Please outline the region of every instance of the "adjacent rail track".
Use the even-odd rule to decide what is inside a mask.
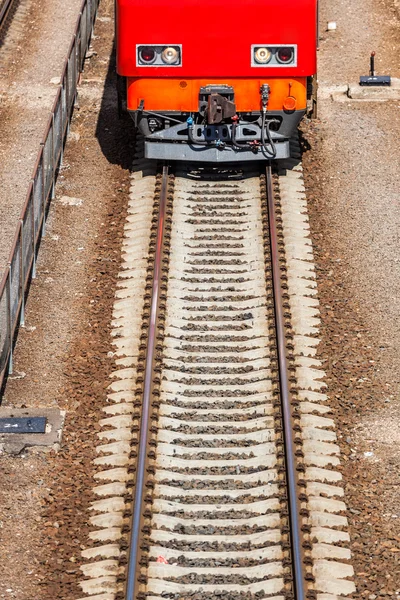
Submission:
[[[9,18],[13,10],[17,4],[17,0],[0,0],[0,46],[2,41],[2,37],[6,28],[7,28],[9,22]]]
[[[98,0],[83,0],[60,80],[51,111],[28,188],[26,199],[20,214],[7,266],[0,280],[0,395],[8,372],[12,374],[13,364],[13,348],[18,332],[19,325],[24,323],[25,313],[25,301],[29,288],[31,277],[35,276],[36,259],[45,225],[46,214],[54,193],[59,167],[62,162],[64,145],[73,111],[79,77],[84,65],[84,60],[91,37],[98,6]],[[6,5],[2,4],[2,13]]]
[[[103,483],[93,490],[101,499],[93,503],[91,523],[99,529],[90,535],[97,545],[82,552],[92,562],[82,569],[89,579],[81,583],[84,591],[92,596],[128,600],[170,598],[176,600],[305,598],[346,596],[354,591],[344,507],[342,500],[336,437],[316,358],[318,309],[301,173],[294,168],[285,178],[269,167],[261,173],[255,166],[244,169],[164,167],[156,176],[135,180],[124,249],[127,262],[118,291],[113,320],[118,371],[114,374],[107,405],[96,465],[102,466],[95,478]],[[131,305],[132,290],[139,285],[144,298],[142,316]],[[149,257],[144,259],[146,232],[149,226]],[[155,199],[150,210],[151,185],[155,185]],[[144,273],[146,282],[138,285]]]

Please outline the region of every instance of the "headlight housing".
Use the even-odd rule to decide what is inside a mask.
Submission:
[[[293,47],[287,46],[289,47],[282,47],[277,50],[276,54],[276,58],[280,64],[289,64],[293,61],[294,55],[294,51]]]
[[[272,54],[270,50],[266,47],[260,47],[255,50],[254,54],[255,62],[259,64],[266,64],[271,60]]]
[[[161,58],[164,63],[169,65],[173,65],[178,63],[180,59],[180,53],[178,48],[172,46],[168,46],[163,50],[161,54]]]
[[[141,47],[138,54],[140,62],[144,64],[151,64],[155,62],[156,58],[156,52],[154,48],[150,47]]]
[[[171,45],[171,44],[159,44],[155,45],[136,45],[136,66],[139,67],[149,66],[162,67],[176,67],[182,66],[182,46],[178,44]]]
[[[297,44],[275,44],[277,45],[269,44],[253,44],[251,47],[251,67],[297,67]]]

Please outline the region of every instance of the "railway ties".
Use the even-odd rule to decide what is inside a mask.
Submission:
[[[248,172],[229,174],[212,169],[196,179],[198,173],[179,172],[161,187],[166,191],[165,229],[153,234],[150,249],[153,262],[162,265],[158,284],[145,294],[145,323],[158,322],[154,339],[154,357],[149,345],[146,351],[151,360],[148,423],[142,418],[146,411],[136,397],[133,408],[121,409],[120,413],[134,412],[134,424],[141,418],[141,434],[136,425],[132,428],[139,440],[119,481],[125,510],[118,519],[122,532],[109,532],[119,543],[119,559],[106,562],[109,575],[81,584],[93,599],[213,599],[316,598],[327,600],[353,592],[349,557],[340,475],[334,470],[338,462],[335,435],[315,358],[318,312],[306,217],[302,213],[303,203],[301,173],[294,171],[285,178]],[[271,243],[280,267],[276,281],[283,283],[283,348],[287,362],[288,388],[290,393],[289,418],[283,419],[282,392],[272,270],[267,195],[272,193],[279,238]],[[113,402],[124,402],[127,391],[134,396],[146,388],[147,370],[139,357],[136,386],[127,382],[113,387]],[[117,548],[106,546],[85,552],[86,558],[118,556]],[[114,512],[122,504],[112,497],[109,510],[105,500],[94,504],[95,510]],[[109,432],[110,452],[119,452],[118,437],[128,433]],[[149,312],[157,288],[159,296],[153,318]],[[286,447],[285,425],[291,429],[291,448]],[[100,486],[102,495],[114,493],[114,487]],[[108,533],[99,531],[93,537],[106,542]],[[136,477],[136,491],[131,496],[129,480]],[[93,564],[86,568],[86,574],[99,575]],[[294,489],[288,492],[289,477],[293,477]],[[142,460],[143,487],[138,486]],[[122,357],[125,366],[132,370],[131,362]],[[132,526],[127,515],[136,515]],[[287,469],[291,459],[295,470]],[[97,523],[108,521],[105,514]],[[129,415],[121,419],[128,424]]]

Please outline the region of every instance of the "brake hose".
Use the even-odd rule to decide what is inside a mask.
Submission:
[[[232,130],[231,139],[233,147],[243,150],[244,149],[252,149],[254,152],[254,147],[250,146],[248,142],[244,142],[243,144],[238,143],[236,140],[236,130],[238,123],[238,118],[239,117],[236,116],[232,117]]]
[[[275,158],[276,154],[276,147],[271,137],[270,130],[269,128],[271,123],[268,120],[266,123],[266,111],[263,111],[262,118],[261,136],[262,146],[269,158]],[[208,142],[205,140],[195,139],[193,135],[194,122],[192,117],[188,117],[187,121],[188,127],[188,137],[191,144],[195,145],[220,147],[221,149],[225,146],[225,142],[214,141],[216,142]],[[238,122],[238,119],[233,118],[232,131],[231,139],[233,147],[241,150],[246,149],[254,151],[257,149],[254,145],[247,142],[241,144],[236,141],[236,130]],[[265,132],[266,132],[268,141],[265,138]]]
[[[198,145],[202,146],[215,147],[221,150],[223,150],[226,144],[222,140],[218,139],[213,141],[210,141],[195,139],[193,135],[194,122],[192,117],[188,117],[187,121],[188,129],[188,136],[189,140],[192,145]]]
[[[205,146],[210,144],[205,140],[195,140],[194,135],[193,137],[194,122],[192,117],[188,117],[187,120],[189,141],[194,145],[198,145]]]
[[[272,139],[271,135],[270,130],[271,121],[266,121],[266,110],[263,106],[262,115],[261,140],[263,148],[268,157],[272,159],[276,157],[277,151],[276,146]],[[266,141],[265,136],[265,132],[267,133],[268,143]]]

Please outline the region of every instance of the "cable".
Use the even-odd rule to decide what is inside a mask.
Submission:
[[[236,130],[239,122],[239,118],[236,114],[232,119],[232,124],[231,141],[234,148],[241,150],[250,150],[254,153],[257,153],[257,151],[259,144],[257,141],[240,143],[236,141]]]
[[[237,148],[238,149],[249,149],[252,147],[246,142],[242,143],[242,144],[236,141],[236,131],[238,124],[239,117],[236,114],[232,119],[232,128],[231,139],[233,147]]]
[[[194,122],[192,117],[188,117],[187,119],[188,129],[188,133],[189,141],[194,145],[198,145],[205,146],[209,143],[205,140],[195,140],[194,135],[193,137]]]
[[[263,107],[262,115],[261,138],[262,146],[264,150],[268,157],[272,159],[276,157],[277,151],[276,146],[272,139],[270,131],[270,126],[273,121],[266,121],[266,109],[267,108]],[[265,138],[265,132],[267,134],[268,144]]]
[[[192,145],[198,145],[202,146],[215,147],[223,150],[226,144],[220,139],[214,141],[210,141],[195,139],[193,135],[194,122],[192,117],[188,117],[187,121],[188,127],[188,136],[189,140]]]
[[[175,123],[182,124],[182,121],[179,120],[171,116],[161,114],[153,111],[149,111],[142,109],[138,109],[138,112],[151,116],[155,116],[164,119],[174,121]]]

